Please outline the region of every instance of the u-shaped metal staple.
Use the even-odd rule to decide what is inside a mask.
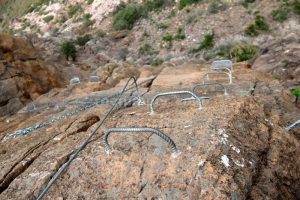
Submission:
[[[195,92],[196,88],[210,85],[218,85],[222,87],[224,91],[224,96],[227,96],[228,94],[226,89],[224,85],[220,83],[205,83],[203,84],[198,84],[193,87],[192,92],[196,94]]]
[[[300,128],[300,120],[299,120],[294,123],[290,125],[286,128],[289,132],[290,131],[295,128]]]
[[[156,99],[162,96],[174,95],[183,94],[189,94],[197,100],[199,105],[199,109],[202,109],[203,107],[201,99],[195,94],[193,92],[189,91],[173,91],[175,92],[170,92],[160,93],[154,96],[151,101],[150,106],[150,112],[153,113],[154,113],[154,109],[153,105]]]
[[[173,140],[168,136],[160,131],[156,129],[144,127],[140,128],[111,128],[105,131],[103,138],[105,147],[105,152],[108,154],[110,154],[112,150],[108,142],[108,138],[110,134],[110,133],[115,132],[151,132],[159,136],[160,137],[170,145],[172,150],[172,157],[175,157],[179,155],[179,152]]]
[[[209,72],[203,75],[203,84],[205,84],[205,78],[207,77],[208,79],[208,75],[211,74],[226,74],[229,78],[229,84],[232,84],[232,76],[231,72]]]

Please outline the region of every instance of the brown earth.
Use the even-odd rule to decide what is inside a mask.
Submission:
[[[63,80],[62,76],[60,75],[55,67],[43,61],[31,44],[23,39],[4,34],[0,34],[0,95],[0,116],[2,116],[15,113],[27,103],[35,99],[53,88],[62,86]]]
[[[200,90],[196,93],[214,97],[209,100],[204,100],[204,109],[198,109],[196,102],[181,102],[180,98],[162,98],[155,103],[155,114],[149,115],[149,104],[152,97],[159,92],[190,89],[194,84],[202,82],[204,73],[208,70],[207,66],[187,65],[163,68],[161,72],[152,73],[148,68],[140,69],[140,81],[158,73],[154,81],[145,84],[140,88],[147,105],[139,106],[132,104],[115,111],[89,144],[74,161],[66,172],[50,189],[45,199],[300,199],[300,154],[299,131],[287,132],[284,127],[299,118],[299,110],[292,101],[291,95],[272,77],[247,68],[242,64],[234,66],[234,75],[233,84],[228,84],[228,80],[220,76],[209,79],[222,81],[228,90],[229,96],[223,97],[223,91],[213,88]],[[43,128],[35,130],[22,137],[2,139],[0,149],[0,199],[35,199],[52,176],[66,161],[71,152],[91,133],[110,107],[110,102],[92,107]],[[84,93],[84,86],[89,91],[90,84],[81,84],[52,92],[39,98],[36,103],[52,99],[56,102],[75,99],[76,101],[69,101],[60,109],[49,108],[12,116],[0,122],[0,138],[17,130],[77,109],[80,101],[106,97],[118,91],[125,81],[121,81],[115,88]],[[173,139],[181,153],[178,157],[173,158],[167,144],[157,136],[149,133],[130,133],[122,134],[112,133],[109,140],[114,152],[110,155],[106,155],[101,137],[105,129],[113,127],[147,127],[156,128],[162,131]],[[127,99],[135,97],[136,93],[130,90],[127,94]],[[74,102],[78,104],[68,104]]]

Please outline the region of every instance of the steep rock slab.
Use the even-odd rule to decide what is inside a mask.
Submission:
[[[63,80],[57,69],[53,66],[43,61],[39,56],[36,50],[26,41],[20,38],[16,38],[9,35],[0,34],[0,94],[0,116],[14,113],[24,106],[23,105],[54,88],[62,85]]]

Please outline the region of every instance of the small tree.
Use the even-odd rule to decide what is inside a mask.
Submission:
[[[61,46],[61,50],[65,56],[66,60],[70,59],[68,58],[71,57],[74,62],[76,58],[76,55],[77,51],[75,46],[73,42],[71,41],[66,41],[64,42],[63,42]]]
[[[294,87],[296,88],[293,88],[290,90],[292,94],[296,97],[295,103],[299,103],[298,102],[300,98],[300,88],[298,87]]]

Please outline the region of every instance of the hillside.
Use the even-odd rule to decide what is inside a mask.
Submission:
[[[113,0],[109,1],[97,0],[0,0],[0,199],[46,199],[62,200],[85,199],[202,199],[206,200],[217,199],[245,200],[250,199],[300,199],[300,124],[295,122],[300,119],[300,0],[273,1],[269,0],[145,0],[129,1]],[[223,59],[228,61],[214,62]]]
[[[23,5],[10,1],[10,7],[17,5],[23,8],[28,6],[26,13],[23,17],[16,15],[9,25],[10,31],[17,35],[38,34],[32,38],[35,42],[37,36],[45,38],[35,45],[46,49],[47,56],[56,60],[61,60],[60,45],[65,41],[72,40],[77,46],[77,59],[80,68],[83,64],[94,69],[109,62],[126,61],[143,65],[158,65],[165,62],[170,62],[180,64],[187,62],[202,63],[215,59],[226,58],[237,61],[249,60],[253,67],[272,74],[275,79],[279,79],[289,88],[299,85],[299,71],[297,67],[299,63],[300,4],[299,0],[279,1],[264,0],[260,1],[237,0],[233,1],[194,1],[182,0],[178,2],[155,0],[127,4],[122,4],[120,0],[108,1],[101,1],[97,0],[91,1],[82,0],[48,1],[38,1],[30,6],[27,5],[28,1]],[[17,9],[6,9],[6,14],[11,13]]]

